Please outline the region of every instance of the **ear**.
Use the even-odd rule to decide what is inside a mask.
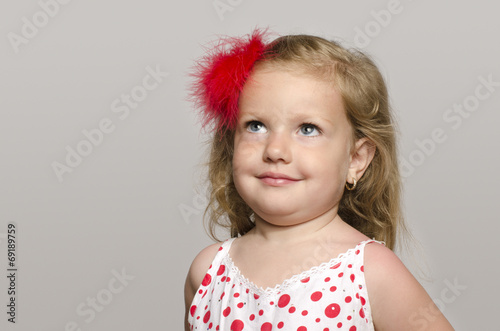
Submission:
[[[350,162],[348,171],[348,175],[346,181],[351,184],[354,183],[353,179],[360,180],[373,158],[376,150],[376,146],[374,142],[368,138],[364,137],[356,141],[350,156]]]

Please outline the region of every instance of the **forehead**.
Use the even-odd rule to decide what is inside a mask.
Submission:
[[[292,70],[281,70],[272,68],[260,67],[252,73],[244,87],[239,100],[240,113],[244,114],[249,112],[265,115],[271,115],[275,113],[282,115],[320,115],[335,119],[346,116],[345,115],[342,97],[334,87],[333,83],[318,78],[302,71],[297,72]]]

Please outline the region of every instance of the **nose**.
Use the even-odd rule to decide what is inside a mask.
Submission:
[[[285,132],[273,132],[269,134],[267,139],[265,149],[263,154],[263,158],[265,162],[276,162],[291,163],[292,159],[291,137],[287,136]]]

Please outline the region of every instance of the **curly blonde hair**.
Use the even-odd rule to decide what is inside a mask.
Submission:
[[[338,214],[346,222],[367,236],[385,242],[387,247],[393,250],[400,231],[405,230],[400,204],[401,198],[401,179],[398,166],[395,123],[389,104],[387,89],[383,77],[374,63],[367,55],[355,50],[348,50],[337,43],[319,37],[306,35],[291,35],[278,38],[268,45],[264,57],[255,64],[254,71],[261,66],[269,66],[274,69],[299,71],[331,82],[342,97],[347,118],[353,129],[353,141],[367,136],[377,148],[373,159],[354,190],[345,190],[339,204]],[[208,174],[210,194],[209,201],[205,214],[209,220],[208,232],[213,239],[217,240],[216,231],[218,226],[228,228],[232,237],[243,235],[254,227],[251,216],[253,212],[237,192],[232,175],[232,163],[234,144],[234,130],[227,128],[223,130],[215,130],[211,142],[211,148],[208,163]]]

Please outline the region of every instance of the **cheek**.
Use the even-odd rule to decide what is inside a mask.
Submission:
[[[248,197],[249,181],[249,176],[252,172],[248,165],[248,162],[245,162],[244,154],[237,153],[235,149],[235,153],[233,158],[232,171],[233,182],[236,190],[242,199],[246,202]]]
[[[244,174],[248,173],[252,153],[250,148],[248,148],[248,145],[240,142],[235,142],[232,162],[233,180],[236,186],[238,187],[242,177]]]
[[[233,157],[232,166],[233,181],[237,184],[240,178],[240,174],[241,174],[243,170],[242,168],[244,165],[244,163],[240,162],[241,158],[235,153]]]
[[[328,153],[328,151],[323,151],[314,155],[310,155],[306,158],[302,158],[304,172],[307,172],[306,175],[318,178],[322,184],[320,185],[332,185],[333,182],[337,186],[342,186],[346,178],[348,167],[348,160],[344,154],[340,153]]]
[[[252,161],[259,157],[259,144],[255,142],[242,139],[235,139],[234,149],[233,156],[233,170],[241,167],[245,167],[245,165],[249,165]]]

